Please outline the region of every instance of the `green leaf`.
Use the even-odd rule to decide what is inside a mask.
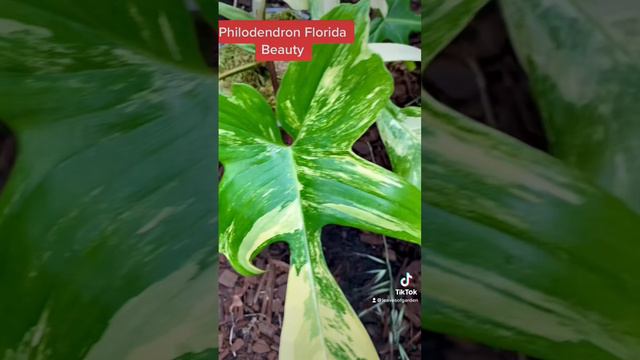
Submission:
[[[308,10],[309,8],[309,0],[285,0],[285,1],[292,9],[297,10]]]
[[[380,55],[384,62],[407,61],[421,61],[421,49],[409,45],[389,43],[369,43],[369,49],[376,54]]]
[[[378,358],[366,331],[330,273],[323,258],[320,237],[322,226],[329,224],[349,226],[392,236],[416,243],[420,243],[419,189],[397,175],[358,157],[351,150],[352,145],[372,124],[388,100],[392,90],[392,79],[379,57],[369,53],[366,45],[368,3],[342,5],[331,11],[324,19],[337,20],[355,20],[356,29],[354,45],[339,44],[314,46],[313,61],[290,63],[277,97],[277,115],[280,123],[295,140],[292,146],[284,145],[273,110],[256,90],[247,85],[234,85],[232,97],[220,96],[220,158],[226,170],[219,189],[220,203],[220,252],[225,254],[235,269],[246,276],[261,273],[250,261],[263,249],[273,242],[286,242],[292,251],[280,351],[281,358],[303,358],[309,354],[327,358]]]
[[[254,18],[263,20],[265,17],[266,0],[252,0],[252,14]]]
[[[336,7],[340,4],[340,0],[309,0],[309,8],[312,19],[319,19],[329,12],[331,10]]]
[[[590,1],[556,1],[551,3],[536,0],[523,2],[505,0],[502,4],[510,34],[521,61],[527,72],[549,136],[551,150],[553,154],[586,174],[592,179],[640,213],[640,194],[636,186],[640,183],[640,122],[638,118],[640,107],[636,90],[640,85],[640,7],[638,2],[618,0],[604,2]]]
[[[393,171],[403,177],[416,186],[420,186],[421,180],[421,109],[418,107],[399,108],[392,103],[390,101],[380,114],[376,123],[393,167]]]
[[[0,119],[13,131],[19,144],[16,164],[0,197],[0,349],[3,358],[56,359],[113,359],[136,358],[170,359],[190,352],[199,353],[215,347],[217,323],[215,247],[216,84],[214,75],[205,67],[196,42],[193,22],[181,1],[114,1],[0,0]]]
[[[374,9],[378,9],[383,17],[387,16],[389,7],[388,8],[387,0],[371,0],[371,8]]]
[[[429,0],[422,3],[422,28],[423,60],[423,66],[425,66],[464,28],[482,6],[486,4],[488,0]]]
[[[256,20],[256,17],[250,13],[236,7],[227,4],[222,2],[218,2],[219,11],[219,15],[224,17],[230,20]]]
[[[370,41],[375,42],[381,42],[387,40],[396,43],[409,44],[409,37],[412,32],[421,32],[421,25],[420,16],[412,11],[410,7],[410,0],[387,0],[388,6],[388,12],[386,16],[382,18],[377,18],[372,22],[371,29]]]
[[[543,359],[633,359],[640,351],[640,324],[634,320],[640,317],[640,272],[637,265],[637,255],[640,251],[637,235],[640,231],[640,219],[620,201],[590,183],[581,175],[554,159],[506,136],[462,117],[428,99],[424,99],[423,157],[425,220],[429,230],[423,253],[423,326],[432,330],[478,340],[492,345],[517,350]]]

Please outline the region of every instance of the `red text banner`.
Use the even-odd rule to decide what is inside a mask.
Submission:
[[[242,20],[238,21],[224,20],[219,22],[218,35],[220,44],[256,44],[256,61],[310,61],[312,57],[312,47],[316,44],[349,44],[354,42],[354,22],[346,20],[319,20],[307,21],[303,20],[269,21]]]

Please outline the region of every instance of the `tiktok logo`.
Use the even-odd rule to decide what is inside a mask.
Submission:
[[[400,279],[400,282],[401,286],[406,287],[408,287],[410,283],[410,280],[414,278],[413,277],[409,272],[406,272],[406,275]]]

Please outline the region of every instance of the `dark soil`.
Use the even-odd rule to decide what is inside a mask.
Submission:
[[[497,129],[545,152],[548,146],[540,116],[530,93],[527,77],[519,63],[509,40],[505,25],[498,7],[494,1],[481,10],[468,26],[428,67],[423,75],[423,86],[430,94],[443,103],[475,120]],[[423,350],[431,360],[512,360],[531,359],[521,354],[493,349],[474,343],[426,331],[423,337]]]

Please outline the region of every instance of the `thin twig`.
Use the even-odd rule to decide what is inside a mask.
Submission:
[[[421,332],[419,331],[413,336],[409,342],[409,344],[413,344],[417,342],[421,339]]]
[[[392,286],[394,282],[391,265],[389,259],[388,251],[388,247],[385,235],[382,235],[385,252],[385,260],[387,268],[390,284],[389,291],[391,302],[392,309],[395,309],[394,295],[393,286]]]
[[[235,327],[235,322],[234,315],[231,311],[231,315],[232,325],[230,329],[229,336],[229,347],[232,349],[233,349],[232,344],[233,346],[233,338]],[[234,350],[232,350],[232,351],[233,356],[236,357],[236,354]]]
[[[417,97],[415,98],[406,104],[404,105],[406,106],[410,106],[414,104],[416,104],[420,101],[420,97]]]
[[[229,70],[224,72],[219,75],[219,80],[221,80],[227,77],[235,75],[248,70],[256,67],[260,65],[262,63],[258,62],[255,62],[247,64]]]
[[[486,84],[486,80],[479,66],[476,61],[470,58],[465,59],[475,76],[477,85],[479,90],[484,113],[485,113],[487,122],[490,126],[496,127],[497,123],[487,90]]]
[[[369,149],[371,156],[373,164],[374,163],[376,163],[376,161],[373,149],[369,141],[366,142],[366,143]]]

